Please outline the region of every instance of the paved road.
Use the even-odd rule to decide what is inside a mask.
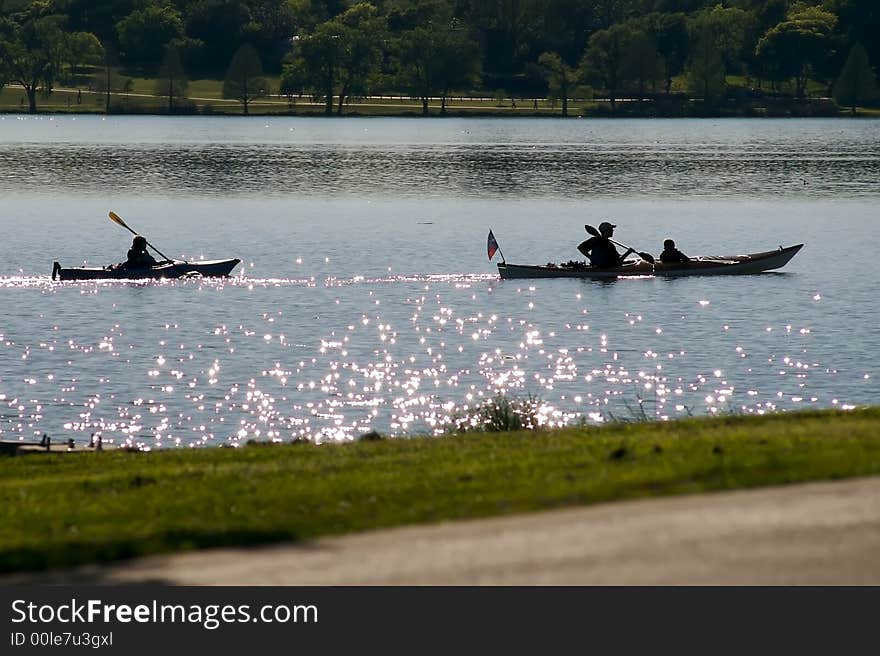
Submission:
[[[178,584],[340,585],[345,584],[873,584],[880,584],[880,477],[713,494],[626,502],[499,518],[394,529],[296,544],[252,549],[227,549],[148,558],[117,565],[37,577],[45,581],[117,582],[156,581]]]

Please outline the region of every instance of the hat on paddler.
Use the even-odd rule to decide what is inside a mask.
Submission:
[[[617,226],[606,221],[599,224],[598,229],[603,236],[607,236],[608,234],[612,233],[613,229],[617,227]]]

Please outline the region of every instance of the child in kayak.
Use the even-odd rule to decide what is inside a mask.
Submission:
[[[689,262],[690,258],[676,248],[675,243],[672,239],[666,239],[664,242],[664,249],[659,258],[662,263],[669,264],[681,264]]]
[[[136,269],[147,268],[155,266],[157,262],[147,251],[147,240],[142,236],[136,235],[133,240],[131,248],[127,254],[127,261],[122,265],[126,268]]]

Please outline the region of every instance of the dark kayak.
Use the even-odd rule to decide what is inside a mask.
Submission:
[[[56,261],[53,266],[52,279],[64,281],[81,280],[124,279],[174,279],[186,276],[219,277],[228,276],[235,267],[241,262],[239,258],[220,260],[205,260],[194,262],[168,261],[149,268],[129,268],[117,266],[98,268],[78,267],[64,268]]]
[[[775,250],[749,254],[718,257],[705,256],[693,258],[687,263],[677,264],[649,263],[644,261],[634,262],[626,262],[622,266],[610,268],[599,268],[580,263],[541,265],[520,265],[499,263],[498,268],[501,278],[506,279],[571,277],[593,279],[646,276],[671,276],[676,277],[710,275],[742,275],[759,273],[780,268],[789,262],[802,249],[803,243]]]

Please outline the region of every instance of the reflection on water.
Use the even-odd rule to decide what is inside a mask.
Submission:
[[[99,190],[137,194],[289,196],[293,195],[342,196],[517,196],[550,197],[623,196],[635,193],[662,196],[818,196],[878,194],[880,187],[880,133],[871,122],[835,120],[800,121],[800,130],[783,129],[777,121],[658,121],[650,132],[637,121],[472,120],[459,122],[373,119],[355,119],[337,122],[311,118],[233,119],[116,117],[106,121],[98,117],[17,120],[8,116],[0,122],[0,170],[10,172],[0,178],[0,191],[66,190],[89,193]]]
[[[49,313],[33,316],[27,333],[0,333],[0,358],[14,374],[3,376],[0,397],[0,434],[5,438],[31,438],[46,432],[87,442],[95,432],[108,442],[149,448],[224,443],[235,445],[249,439],[333,441],[350,439],[372,429],[396,433],[442,433],[462,414],[500,393],[540,396],[539,422],[549,426],[646,416],[660,419],[715,412],[759,413],[807,407],[852,407],[850,399],[865,397],[871,374],[850,370],[842,374],[817,351],[813,323],[780,323],[779,317],[718,324],[711,300],[702,298],[683,307],[673,301],[673,312],[647,306],[647,311],[608,310],[589,295],[603,290],[610,295],[638,285],[669,285],[669,280],[626,281],[615,291],[606,283],[500,281],[492,274],[285,279],[252,279],[242,276],[223,281],[54,283],[45,278],[0,279],[0,291],[29,294],[27,302],[47,310],[87,295],[89,307],[109,309],[105,317],[77,323]],[[154,302],[181,309],[200,296],[200,316],[151,317]],[[793,306],[821,308],[821,294],[799,298]],[[149,303],[133,302],[132,293],[149,295]],[[843,399],[833,391],[842,385],[849,391]],[[235,307],[250,309],[243,314],[228,314]]]

